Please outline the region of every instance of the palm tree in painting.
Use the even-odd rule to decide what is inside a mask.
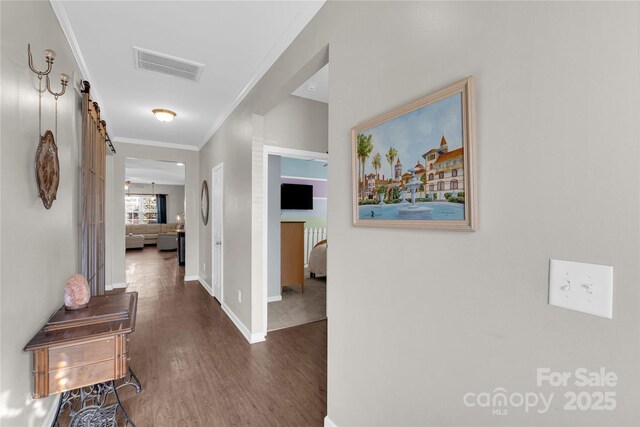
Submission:
[[[398,151],[394,148],[392,147],[391,146],[385,156],[387,161],[390,165],[391,169],[391,173],[390,177],[393,181],[393,174],[394,170],[393,169],[394,165],[393,164],[398,155]]]
[[[381,155],[378,153],[376,153],[373,158],[371,162],[371,164],[375,171],[376,179],[378,178],[378,172],[381,167]]]
[[[359,160],[359,176],[361,183],[361,200],[364,201],[365,185],[365,168],[366,160],[369,156],[373,149],[372,138],[372,134],[366,135],[362,134],[358,134],[356,141],[356,153]]]
[[[376,177],[378,174],[378,172],[381,167],[381,155],[378,153],[376,153],[373,158],[371,162],[371,164],[375,171]]]

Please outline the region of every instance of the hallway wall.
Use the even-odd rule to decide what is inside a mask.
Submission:
[[[267,330],[262,305],[264,294],[262,268],[254,268],[255,261],[262,265],[262,229],[253,225],[262,221],[263,198],[257,196],[257,189],[263,186],[262,167],[262,148],[263,144],[320,152],[327,152],[327,104],[285,94],[275,102],[259,110],[254,104],[255,98],[250,94],[240,105],[200,151],[200,179],[207,179],[210,183],[212,167],[224,161],[225,184],[224,193],[224,296],[223,307],[231,311],[246,327],[248,333],[256,333],[256,340]],[[206,226],[200,223],[200,276],[211,285],[211,234],[210,223]],[[238,302],[238,290],[242,295],[242,302]],[[300,85],[310,74],[301,78]],[[253,287],[260,287],[259,292],[254,291]],[[259,312],[251,313],[258,307]]]
[[[0,426],[41,426],[46,413],[56,402],[55,396],[37,400],[31,399],[33,379],[31,353],[22,352],[29,339],[46,323],[52,313],[62,305],[66,280],[80,270],[79,237],[79,193],[81,150],[81,98],[78,89],[82,76],[49,2],[4,2],[0,3],[1,68],[0,73],[2,91],[0,165],[0,364]],[[35,69],[46,69],[43,51],[48,47],[57,53],[51,75],[53,88],[59,88],[58,75],[67,73],[72,79],[65,95],[59,98],[57,142],[60,167],[60,180],[56,200],[48,211],[38,196],[34,170],[34,157],[38,143],[38,78],[29,69],[27,63],[27,43],[31,43]],[[42,96],[42,132],[54,129],[54,97],[47,93]]]
[[[260,136],[271,145],[289,148],[299,148],[316,152],[326,153],[328,148],[328,105],[325,103],[290,95],[266,113],[263,119],[263,129],[260,135],[256,132],[253,136]]]
[[[247,230],[248,221],[261,215],[260,202],[249,196],[263,178],[247,173],[250,164],[259,164],[260,141],[252,141],[253,129],[262,130],[252,114],[262,115],[300,83],[300,74],[327,46],[332,75],[329,96],[329,219],[332,246],[328,254],[328,415],[336,425],[582,425],[640,425],[639,399],[640,361],[640,223],[639,169],[640,101],[638,3],[460,2],[328,2],[200,152],[204,171],[220,158],[234,162],[224,182],[236,183],[224,190],[234,193],[231,210],[238,213],[237,227],[243,227],[234,246],[243,292],[252,291],[259,302],[261,259],[254,259],[252,272],[248,273],[246,256],[262,244],[259,230]],[[477,127],[479,230],[473,234],[420,230],[354,228],[351,219],[351,127],[443,87],[469,75],[477,78]],[[608,320],[548,306],[548,258],[560,258],[615,266],[614,320]],[[602,366],[618,375],[615,411],[564,411],[564,392],[580,388],[537,387],[535,370],[573,371],[581,366],[596,370]],[[462,397],[469,392],[489,392],[500,386],[511,392],[556,393],[554,402],[546,413],[511,407],[506,416],[494,416],[489,408],[466,406]],[[262,308],[243,305],[237,313],[257,326]]]
[[[268,205],[268,249],[267,260],[269,267],[267,281],[268,279],[267,294],[268,298],[281,298],[281,245],[280,241],[281,237],[281,185],[280,181],[281,171],[281,157],[276,155],[269,155],[268,160],[268,196],[269,200]]]

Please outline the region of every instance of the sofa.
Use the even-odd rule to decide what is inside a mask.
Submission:
[[[144,245],[157,245],[158,234],[176,234],[175,232],[177,225],[175,222],[170,224],[134,224],[126,225],[126,235],[140,235],[144,236]]]

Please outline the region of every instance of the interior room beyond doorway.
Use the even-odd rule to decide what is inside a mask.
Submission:
[[[276,155],[269,155],[268,160],[268,258],[268,330],[270,331],[326,319],[326,289],[327,187],[327,160],[320,158],[309,158],[305,159]]]
[[[181,236],[184,231],[185,209],[185,165],[181,163],[141,159],[127,158],[125,162],[125,195],[124,212],[125,222],[126,280],[127,284],[135,283],[141,271],[159,269],[163,263],[170,262],[179,266],[184,265],[184,250],[181,251]],[[175,268],[176,274],[184,276],[184,268]]]

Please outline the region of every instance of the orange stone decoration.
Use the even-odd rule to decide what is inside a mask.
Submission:
[[[87,307],[90,299],[90,292],[87,280],[83,275],[75,274],[68,279],[66,283],[65,289],[64,302],[66,310],[77,310]]]

